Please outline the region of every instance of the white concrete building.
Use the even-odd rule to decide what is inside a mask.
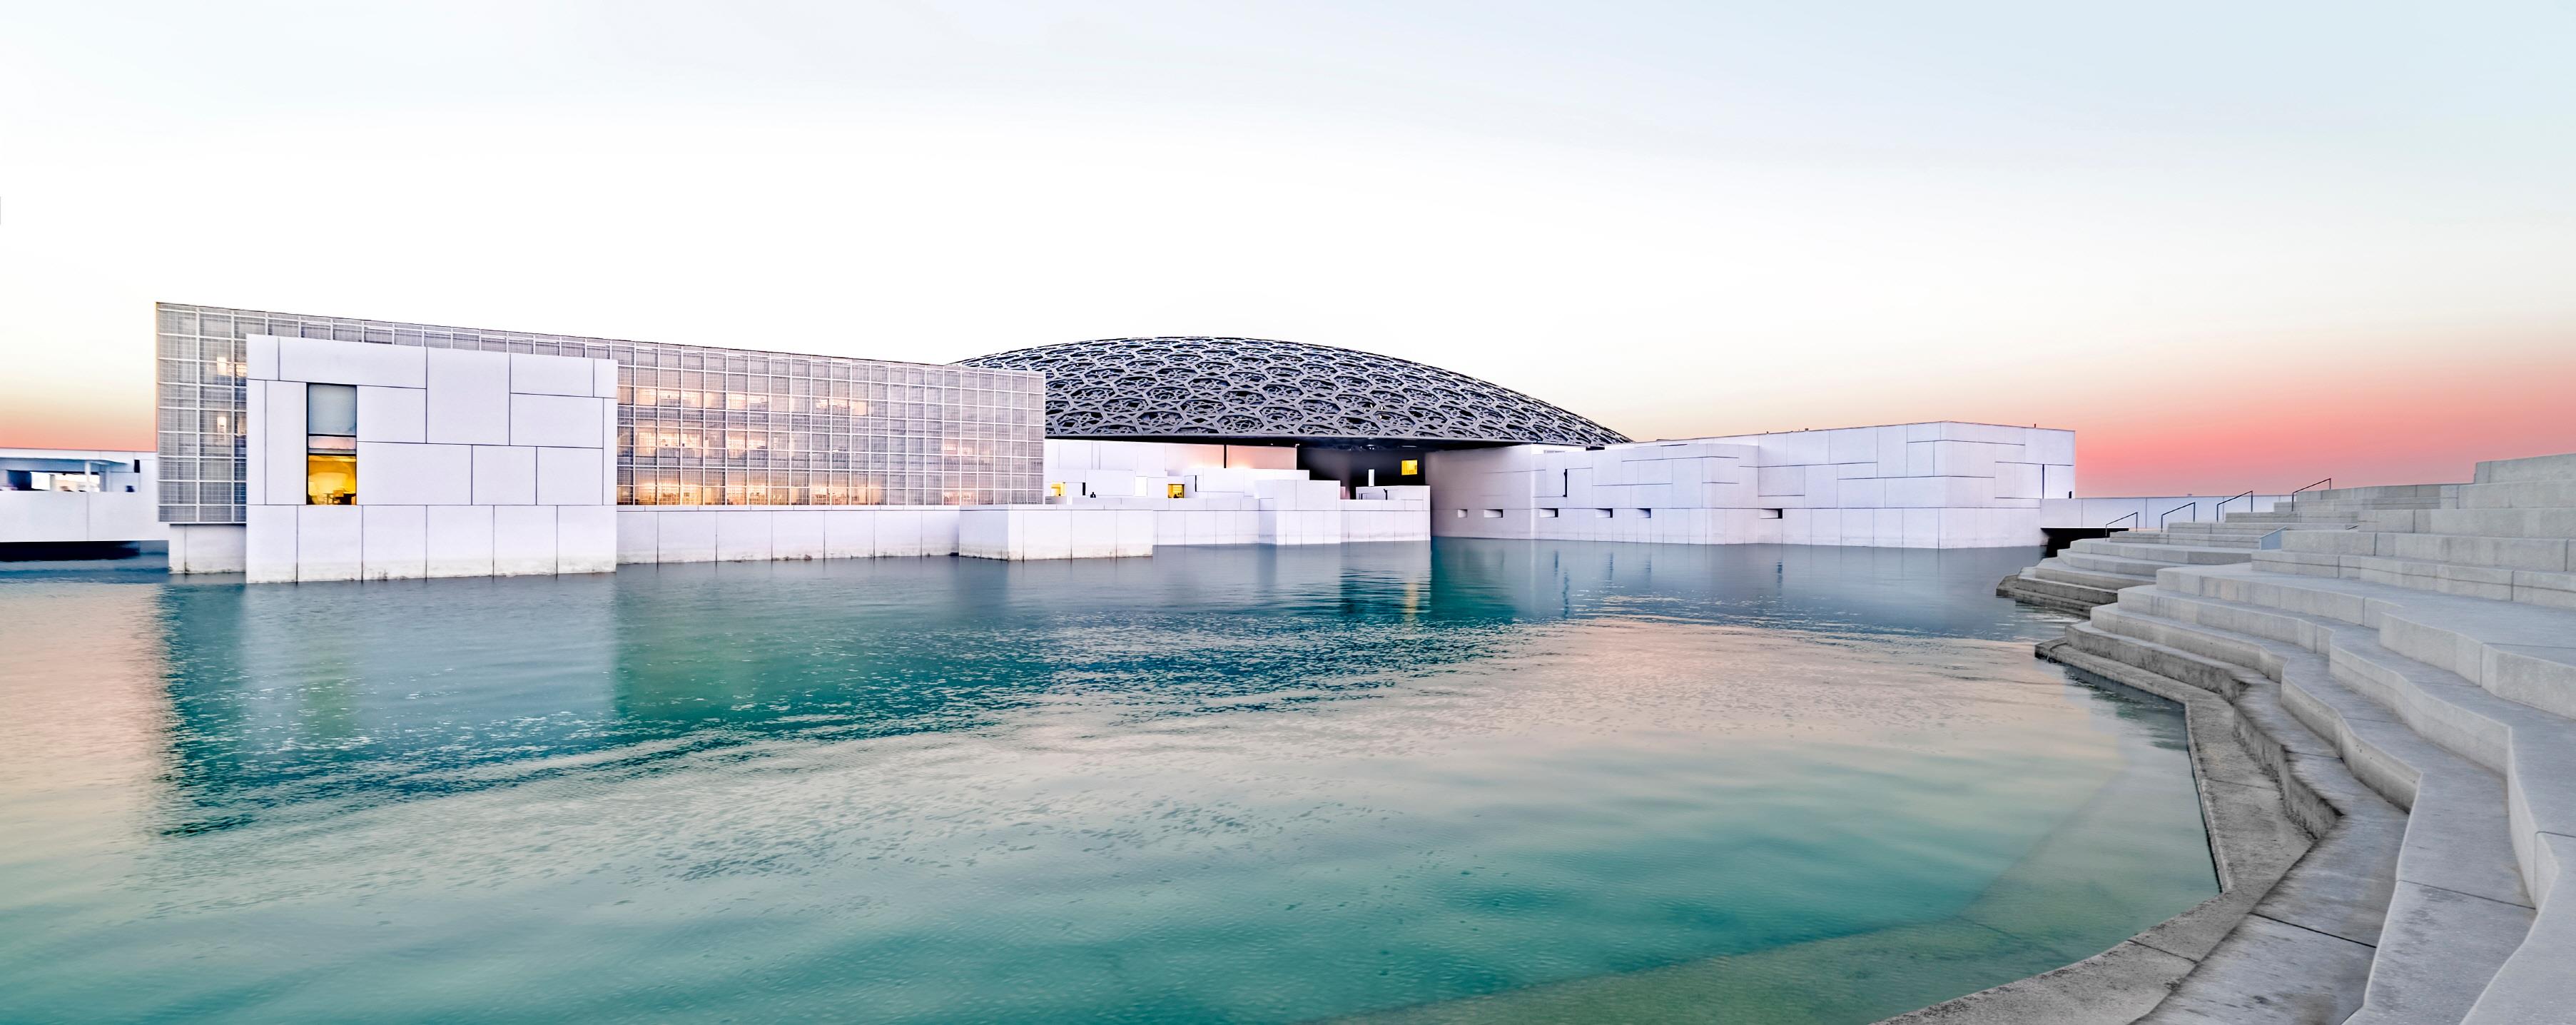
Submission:
[[[2071,497],[2076,489],[2074,435],[2063,430],[1954,421],[1622,444],[1596,447],[1525,446],[1433,452],[1429,455],[1434,535],[1705,544],[1772,543],[1938,548],[2034,545],[2042,542],[2042,501]]]
[[[157,312],[162,390],[156,496],[176,572],[244,572],[260,582],[609,571],[619,564],[936,555],[1019,559],[1140,556],[1170,546],[1418,541],[1438,536],[1710,544],[1769,543],[1935,548],[2040,545],[2044,529],[2199,520],[2268,507],[2272,496],[2078,499],[2071,431],[1950,421],[1641,443],[1516,391],[1388,356],[1254,339],[1115,339],[1042,347],[941,366],[165,305]]]

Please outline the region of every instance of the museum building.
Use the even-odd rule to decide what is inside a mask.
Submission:
[[[257,582],[612,571],[618,564],[948,554],[1010,559],[1142,556],[1160,544],[1318,544],[1460,536],[1699,543],[1785,542],[1942,547],[2036,543],[2042,499],[2073,494],[2071,432],[1994,425],[1938,423],[1640,443],[1568,410],[1464,374],[1379,354],[1265,339],[1188,336],[1091,340],[1015,350],[944,365],[301,315],[166,303],[156,307],[158,431],[150,498],[167,530],[174,572],[244,572]]]

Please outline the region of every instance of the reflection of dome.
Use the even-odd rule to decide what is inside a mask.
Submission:
[[[1427,365],[1367,352],[1261,339],[1190,337],[1099,339],[1035,347],[961,361],[961,365],[1041,371],[1047,376],[1047,434],[1056,437],[1351,439],[1586,445],[1625,443],[1627,438],[1583,417],[1500,386]]]

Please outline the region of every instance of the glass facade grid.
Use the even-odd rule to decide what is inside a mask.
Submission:
[[[246,455],[245,339],[258,335],[615,359],[619,364],[617,502],[644,505],[941,505],[1040,502],[1045,378],[1032,372],[906,363],[324,317],[163,303],[156,306],[160,519],[172,523],[243,523]]]

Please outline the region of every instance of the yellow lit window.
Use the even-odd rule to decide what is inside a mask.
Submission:
[[[1062,497],[1065,493],[1065,483],[1057,482],[1049,485],[1051,495],[1055,497]]]
[[[309,454],[308,459],[308,504],[335,505],[353,505],[356,489],[355,457],[350,455]]]
[[[1419,460],[1401,460],[1399,475],[1404,476],[1419,476]]]
[[[1181,483],[1169,483],[1167,486],[1167,497],[1172,498],[1181,498],[1185,497],[1185,485]]]

